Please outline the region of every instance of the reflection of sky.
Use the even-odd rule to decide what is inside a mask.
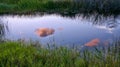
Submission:
[[[39,40],[44,43],[45,42],[49,42],[54,39],[58,44],[82,44],[87,42],[93,39],[98,38],[101,40],[105,40],[110,39],[115,35],[119,35],[120,31],[119,32],[120,27],[118,27],[113,30],[112,29],[112,33],[108,33],[107,30],[109,31],[109,29],[104,26],[97,26],[91,25],[93,24],[89,22],[91,21],[88,21],[79,17],[75,19],[65,18],[55,15],[46,15],[41,17],[42,16],[30,17],[25,16],[27,17],[22,16],[24,17],[14,16],[15,17],[9,16],[4,16],[4,21],[8,21],[9,33],[10,34],[6,35],[6,38],[11,39],[25,38],[26,39]],[[35,30],[39,28],[43,28],[41,27],[47,28],[51,28],[55,29],[55,33],[54,34],[47,37],[42,38],[38,36],[35,34]],[[59,30],[59,28],[61,28],[64,30]]]

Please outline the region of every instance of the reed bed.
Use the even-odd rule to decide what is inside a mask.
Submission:
[[[49,47],[51,46],[46,47],[42,47],[42,45],[38,43],[34,42],[30,42],[26,43],[22,41],[5,41],[1,43],[0,44],[0,67],[119,67],[120,65],[120,47],[120,42],[119,40],[115,42],[105,46],[99,47],[86,47],[81,50],[81,49],[74,48],[62,47],[58,46],[60,47],[55,46]]]
[[[78,13],[96,13],[94,12],[98,13],[103,14],[109,13],[107,14],[119,14],[120,12],[120,0],[14,0],[16,1],[10,0],[1,0],[0,7],[0,12],[2,13],[7,12],[16,13],[31,12],[63,12],[61,13],[65,12]]]

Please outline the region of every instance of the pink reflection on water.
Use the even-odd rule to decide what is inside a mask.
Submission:
[[[55,32],[55,30],[51,28],[40,28],[36,30],[35,33],[41,37],[45,37],[51,35]]]
[[[94,39],[89,42],[84,45],[90,47],[97,46],[100,42],[100,41],[97,37],[96,39]]]
[[[104,47],[105,46],[109,45],[109,41],[107,40],[103,42]]]
[[[64,29],[61,27],[59,27],[58,30],[62,31]]]

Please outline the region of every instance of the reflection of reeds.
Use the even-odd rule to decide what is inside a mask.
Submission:
[[[8,29],[7,25],[3,23],[1,19],[0,20],[0,40],[1,42],[4,37],[5,36],[6,32]]]
[[[110,30],[115,28],[119,26],[120,23],[119,22],[117,19],[119,19],[119,15],[108,15],[108,16],[97,14],[82,14],[78,16],[82,17],[84,19],[89,21],[93,23],[91,24],[98,26],[100,28],[104,28],[105,30],[105,28]]]

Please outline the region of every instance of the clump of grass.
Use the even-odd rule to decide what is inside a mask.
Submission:
[[[0,3],[12,4],[16,4],[19,0],[0,0]]]
[[[37,9],[39,5],[39,0],[20,0],[18,3],[18,8],[24,10],[37,10]]]
[[[119,67],[120,59],[119,47],[120,42],[118,41],[114,43],[109,46],[104,47],[100,48],[91,47],[92,48],[94,48],[93,50],[89,49],[85,49],[81,51],[73,48],[74,49],[72,49],[65,47],[55,47],[49,48],[38,46],[34,46],[36,45],[40,45],[39,43],[35,43],[31,42],[32,43],[26,43],[22,41],[6,41],[1,43],[0,44],[0,67]],[[86,47],[89,48],[90,48],[90,47]]]
[[[35,60],[33,60],[35,52],[35,49],[32,47],[21,46],[23,45],[15,42],[5,42],[7,43],[2,43],[0,46],[0,66],[3,67],[10,67],[21,66],[26,66],[24,67],[28,66],[27,67],[33,64],[31,63]]]
[[[0,13],[3,12],[11,12],[12,11],[13,13],[14,9],[15,11],[16,5],[13,4],[9,5],[4,3],[0,3]]]
[[[71,67],[71,66],[73,67],[74,64],[72,63],[74,63],[73,60],[77,59],[77,53],[72,51],[65,48],[51,49],[44,48],[38,47],[40,48],[36,47],[38,48],[33,47],[33,44],[27,43],[27,44],[19,42],[4,42],[6,43],[1,43],[0,46],[0,66],[3,67],[9,66],[11,67],[20,66],[24,67],[22,66],[29,67],[42,67],[40,66],[45,67],[51,67],[58,66],[62,67],[64,66]]]

